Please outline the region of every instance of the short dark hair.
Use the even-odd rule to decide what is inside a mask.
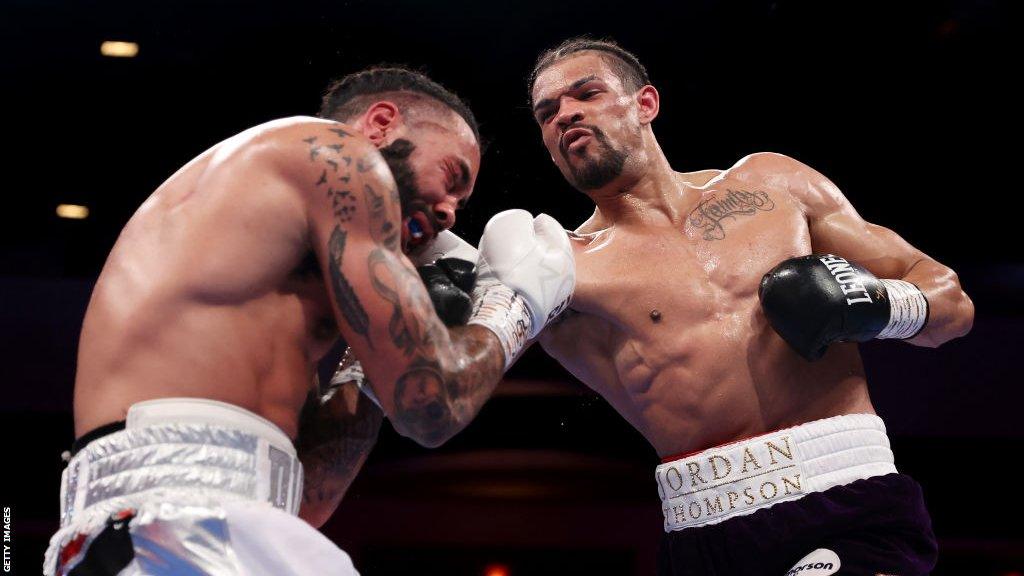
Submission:
[[[556,62],[573,54],[584,51],[597,51],[621,81],[624,88],[634,91],[650,83],[647,71],[635,55],[618,45],[613,39],[594,39],[584,36],[567,39],[554,48],[545,51],[538,58],[534,66],[529,79],[529,96],[532,101],[532,91],[537,78],[542,71]]]
[[[467,104],[451,91],[428,77],[424,74],[407,68],[396,66],[377,66],[347,75],[331,83],[323,97],[318,115],[323,118],[345,121],[362,112],[370,105],[373,97],[388,93],[411,93],[431,99],[457,113],[470,127],[479,144],[481,144],[478,124]]]

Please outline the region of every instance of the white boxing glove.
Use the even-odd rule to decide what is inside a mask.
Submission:
[[[542,214],[535,218],[526,210],[509,210],[495,215],[488,223],[481,238],[477,283],[473,293],[474,311],[469,323],[483,325],[495,332],[504,347],[507,367],[529,339],[536,337],[547,323],[561,312],[569,303],[575,287],[575,266],[572,248],[566,231],[550,216]]]

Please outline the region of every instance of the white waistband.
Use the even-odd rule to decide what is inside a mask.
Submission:
[[[128,410],[126,420],[126,429],[142,428],[159,424],[206,424],[225,427],[249,433],[265,439],[270,443],[294,456],[296,452],[288,436],[276,425],[259,415],[233,404],[208,399],[194,398],[161,398],[133,404]]]
[[[93,440],[74,456],[63,473],[61,491],[61,525],[97,521],[120,509],[133,507],[144,501],[164,501],[208,505],[234,500],[261,500],[288,512],[297,513],[302,490],[302,469],[294,448],[287,436],[271,422],[238,406],[204,399],[161,399],[136,404],[129,408],[125,429]]]
[[[857,480],[896,472],[884,424],[879,417],[869,414],[851,414],[824,419],[713,448],[660,465],[656,470],[656,478],[663,505],[666,532],[716,523],[806,495]]]

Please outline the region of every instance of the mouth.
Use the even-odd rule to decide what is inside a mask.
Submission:
[[[429,219],[421,212],[417,211],[412,214],[405,223],[405,236],[408,238],[407,247],[411,249],[418,247],[436,237],[436,232]]]
[[[592,135],[591,131],[587,129],[578,127],[569,129],[562,135],[560,145],[563,153],[573,152],[583,148],[590,139]]]

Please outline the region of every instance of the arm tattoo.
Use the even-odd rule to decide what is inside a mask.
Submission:
[[[448,330],[439,319],[416,271],[401,255],[401,229],[393,216],[401,213],[399,193],[394,183],[382,189],[363,183],[363,193],[369,233],[374,244],[367,258],[367,270],[373,291],[391,307],[386,335],[406,359],[406,369],[396,380],[394,389],[395,423],[422,439],[439,443],[466,424],[490,395],[504,368],[503,357],[493,335],[485,328],[474,326],[455,329],[459,337],[451,339],[461,364],[475,367],[471,370],[445,370],[439,346],[450,339]],[[367,313],[340,269],[347,235],[346,229],[357,209],[349,186],[352,173],[370,172],[382,160],[374,155],[358,158],[344,155],[344,142],[334,143],[313,137],[306,140],[310,161],[324,165],[315,184],[330,197],[336,225],[329,244],[332,287],[337,305],[347,322],[371,345]],[[343,444],[331,443],[332,448],[321,447],[313,452],[335,461],[347,459]],[[344,140],[349,134],[339,129],[327,131]]]
[[[371,186],[365,185],[365,198],[370,220],[370,231],[373,239],[387,249],[393,251],[398,251],[400,247],[400,229],[393,224],[388,218],[387,211],[387,206],[383,197],[375,192]]]
[[[752,216],[760,212],[774,210],[775,202],[763,191],[748,191],[728,189],[724,197],[712,196],[701,202],[688,216],[688,224],[693,227],[702,230],[704,241],[720,240],[725,238],[725,229],[721,223],[728,218],[734,219],[738,216]]]
[[[478,325],[452,329],[461,332],[459,342],[469,363],[474,364],[477,369],[460,371],[457,376],[446,381],[437,362],[423,357],[398,379],[395,389],[395,416],[420,437],[434,443],[441,443],[456,430],[471,419],[491,394],[504,369],[503,357],[495,352],[494,338],[487,329]]]
[[[362,394],[358,394],[358,402],[354,411],[350,411],[344,405],[343,391],[339,391],[333,398],[322,404],[316,395],[311,394],[303,410],[296,447],[304,468],[304,484],[303,499],[306,504],[332,501],[340,497],[350,483],[376,441],[383,417],[381,411]],[[354,386],[350,383],[342,386]]]
[[[366,338],[372,348],[372,342],[368,339],[369,323],[368,316],[351,285],[342,273],[342,261],[347,234],[340,226],[335,226],[329,241],[329,258],[331,282],[336,303],[343,316],[355,332]]]
[[[414,353],[417,345],[414,334],[419,332],[416,317],[405,313],[396,287],[398,282],[394,275],[404,273],[396,269],[400,266],[393,263],[394,257],[378,249],[370,254],[368,263],[370,279],[374,289],[379,295],[391,304],[392,310],[388,325],[388,333],[394,345],[408,357]]]
[[[396,379],[394,394],[395,422],[420,438],[439,443],[467,422],[490,395],[504,368],[503,357],[495,348],[494,338],[487,329],[479,327],[464,328],[458,338],[451,341],[460,348],[458,355],[478,369],[457,371],[447,375],[439,360],[439,344],[449,338],[448,330],[439,319],[416,271],[398,256],[399,235],[386,215],[400,205],[397,190],[391,189],[380,195],[372,187],[366,187],[366,199],[371,237],[377,241],[379,247],[371,253],[368,264],[371,282],[375,292],[391,305],[392,311],[387,331],[392,342],[409,360],[408,369]]]
[[[356,212],[356,200],[348,186],[351,180],[350,166],[352,161],[350,156],[341,155],[345,145],[342,140],[351,136],[347,132],[339,128],[326,130],[337,137],[337,142],[330,136],[311,136],[302,140],[308,147],[309,162],[323,166],[319,177],[314,185],[325,192],[331,203],[331,207],[336,223],[328,242],[328,264],[335,301],[342,315],[356,333],[364,337],[372,348],[372,343],[369,339],[369,320],[366,311],[348,280],[342,271],[342,261],[348,232],[341,226],[351,221]]]

